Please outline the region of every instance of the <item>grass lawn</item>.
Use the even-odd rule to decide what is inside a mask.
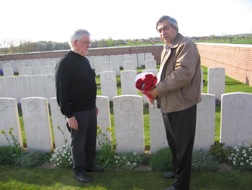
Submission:
[[[155,171],[141,170],[126,171],[118,170],[107,170],[103,173],[92,173],[88,174],[95,180],[88,184],[81,183],[74,178],[71,169],[63,169],[27,168],[23,168],[11,166],[0,166],[0,189],[9,190],[52,190],[56,189],[65,190],[76,190],[80,189],[95,190],[162,190],[172,184],[173,179],[165,179],[161,176],[162,172]],[[228,171],[230,172],[193,172],[191,180],[191,190],[250,190],[252,186],[252,172]]]

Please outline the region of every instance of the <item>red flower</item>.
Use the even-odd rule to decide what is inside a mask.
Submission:
[[[150,91],[153,87],[154,89],[155,84],[157,83],[157,79],[155,75],[153,73],[149,72],[143,72],[145,73],[140,73],[136,76],[135,81],[135,87],[139,90],[149,98],[151,99],[153,97],[147,92]]]

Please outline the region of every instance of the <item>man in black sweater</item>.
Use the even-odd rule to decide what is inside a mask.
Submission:
[[[103,169],[94,165],[96,150],[97,120],[98,110],[96,106],[96,96],[97,88],[95,79],[96,75],[92,69],[88,60],[85,56],[88,54],[88,50],[90,43],[90,36],[89,32],[83,29],[79,29],[71,36],[70,41],[71,50],[60,60],[56,66],[55,80],[56,82],[56,95],[58,104],[63,115],[65,115],[67,119],[67,126],[71,134],[71,138],[72,140],[71,145],[73,161],[74,165],[73,166],[75,177],[82,182],[88,183],[93,180],[85,172],[103,172]]]

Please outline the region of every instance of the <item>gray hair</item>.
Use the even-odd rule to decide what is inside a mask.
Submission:
[[[72,48],[72,45],[75,40],[79,40],[84,36],[90,36],[90,34],[87,30],[83,29],[79,29],[77,30],[76,30],[70,38],[69,44]]]
[[[156,30],[159,23],[164,21],[167,20],[170,25],[174,28],[177,29],[178,32],[178,25],[176,19],[173,18],[169,16],[163,15],[165,16],[160,17],[156,24]]]

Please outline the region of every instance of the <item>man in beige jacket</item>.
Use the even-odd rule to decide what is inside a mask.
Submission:
[[[173,170],[164,174],[164,178],[175,178],[174,184],[166,189],[169,190],[173,190],[177,189],[182,190],[188,190],[190,187],[191,165],[193,147],[195,134],[196,120],[197,104],[201,99],[201,65],[200,56],[197,48],[193,41],[178,33],[178,27],[177,22],[175,19],[168,16],[163,16],[156,22],[156,28],[160,35],[160,37],[165,43],[161,56],[160,70],[158,74],[158,81],[155,88],[148,92],[153,98],[148,100],[151,103],[157,99],[157,107],[161,109],[166,132],[167,139],[172,155],[172,162]]]

